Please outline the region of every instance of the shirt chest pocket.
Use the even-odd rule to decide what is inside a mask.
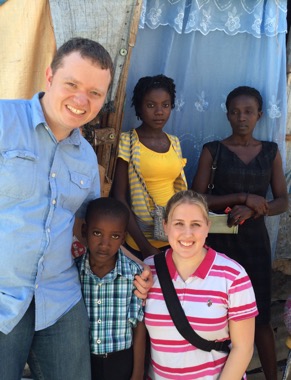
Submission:
[[[12,198],[21,199],[26,199],[32,196],[35,190],[36,176],[36,165],[39,158],[32,152],[24,150],[11,150],[9,151],[0,152],[0,195]]]
[[[72,171],[69,174],[70,177],[68,182],[64,185],[64,192],[60,193],[61,199],[61,203],[64,208],[74,213],[78,210],[87,197],[89,192],[91,191],[92,181],[90,177],[84,174]]]

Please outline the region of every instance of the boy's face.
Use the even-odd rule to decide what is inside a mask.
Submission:
[[[109,215],[102,215],[102,217],[95,216],[90,220],[88,224],[84,224],[82,227],[83,238],[84,236],[87,240],[87,244],[90,251],[90,258],[99,263],[109,263],[115,261],[115,255],[120,247],[124,242],[126,234],[125,228],[125,224],[123,219],[117,216]]]
[[[229,109],[227,115],[229,121],[233,130],[233,134],[238,135],[248,135],[252,134],[257,122],[261,118],[262,112],[258,110],[259,107],[257,99],[254,97],[246,95],[241,95],[232,99],[229,105]]]

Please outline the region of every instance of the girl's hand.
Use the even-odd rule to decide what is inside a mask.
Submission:
[[[248,219],[254,216],[254,211],[248,207],[244,205],[237,205],[233,207],[231,211],[228,215],[228,223],[227,223],[229,227],[236,225],[242,224],[244,220]]]
[[[261,216],[269,215],[268,214],[269,208],[267,200],[264,197],[253,194],[247,194],[245,205],[247,206],[254,211],[254,217],[255,219]]]

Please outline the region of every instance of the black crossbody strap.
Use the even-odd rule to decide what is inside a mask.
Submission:
[[[230,353],[229,345],[231,340],[222,341],[224,342],[209,341],[199,336],[193,329],[189,323],[180,302],[175,289],[171,278],[168,269],[165,257],[165,253],[161,253],[154,256],[155,267],[167,307],[173,321],[177,329],[182,336],[194,346],[202,350],[207,351],[215,350]]]
[[[213,189],[214,189],[214,181],[215,173],[217,168],[217,164],[219,156],[221,143],[218,140],[217,142],[217,147],[216,152],[211,168],[211,172],[210,181],[208,185],[208,194],[211,194]]]

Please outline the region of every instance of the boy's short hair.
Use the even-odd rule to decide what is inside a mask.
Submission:
[[[109,69],[111,76],[111,82],[114,74],[114,66],[110,55],[106,49],[99,43],[90,39],[79,37],[75,37],[70,39],[63,44],[59,48],[56,52],[51,64],[51,67],[53,74],[61,67],[63,62],[63,58],[73,52],[78,52],[82,58],[86,58],[99,65],[103,70]]]
[[[96,215],[99,216],[111,216],[115,218],[119,218],[123,220],[125,229],[126,231],[129,221],[130,213],[128,209],[122,202],[110,197],[101,197],[91,201],[88,205],[85,217],[86,224],[89,224],[91,219]]]

